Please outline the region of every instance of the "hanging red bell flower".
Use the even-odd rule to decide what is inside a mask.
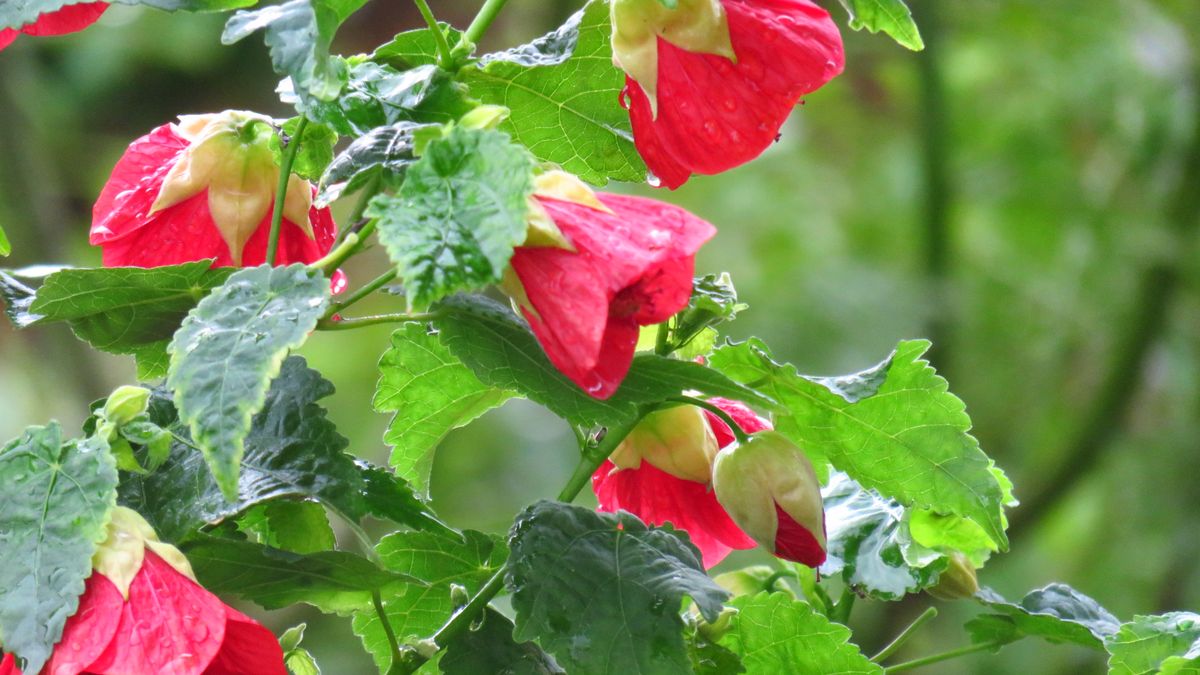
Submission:
[[[116,507],[107,537],[93,559],[94,572],[87,580],[76,613],[67,620],[62,637],[41,675],[287,675],[281,647],[273,634],[262,625],[221,602],[217,597],[196,583],[187,560],[176,548],[159,541],[147,522],[133,510]],[[10,653],[0,665],[0,675],[21,675]]]
[[[54,11],[41,14],[35,21],[20,28],[9,28],[0,30],[0,50],[6,48],[21,34],[33,36],[53,36],[71,33],[83,30],[99,19],[109,6],[108,2],[92,2],[68,5]]]
[[[104,266],[156,267],[215,257],[215,266],[252,266],[264,263],[279,172],[267,142],[275,132],[268,118],[253,113],[229,111],[218,114],[180,117],[180,123],[161,126],[132,143],[118,162],[93,209],[90,243],[102,247]],[[313,207],[313,186],[294,174],[289,180],[276,264],[311,263],[325,256],[338,233],[328,208]]]
[[[844,69],[844,54],[839,30],[827,12],[808,0],[679,0],[675,9],[668,9],[658,0],[614,0],[612,5],[614,62],[628,74],[622,101],[629,109],[635,144],[651,172],[668,188],[679,188],[693,173],[716,174],[754,159],[776,139],[782,125],[802,96],[818,89]]]
[[[553,365],[590,395],[603,400],[615,393],[630,367],[641,326],[661,323],[686,306],[691,294],[695,252],[716,233],[714,226],[678,207],[646,198],[594,193],[573,176],[556,170],[538,177],[527,241],[515,250],[503,288],[518,305]]]

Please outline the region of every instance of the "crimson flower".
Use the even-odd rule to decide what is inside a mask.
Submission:
[[[801,97],[820,88],[844,69],[844,55],[840,32],[827,12],[808,0],[679,0],[677,9],[667,9],[657,0],[613,0],[614,60],[628,74],[622,101],[628,106],[635,144],[651,172],[668,188],[679,188],[693,173],[716,174],[754,159],[776,139],[782,125]]]
[[[180,117],[180,123],[161,126],[132,143],[118,162],[93,209],[90,243],[102,247],[104,266],[156,267],[215,257],[215,266],[250,266],[264,263],[279,172],[267,142],[274,132],[269,119],[249,112],[227,111],[221,114]],[[330,248],[338,231],[329,210],[312,206],[313,187],[297,176],[290,177],[276,264],[311,263],[321,258]]]
[[[92,2],[69,5],[54,11],[41,14],[34,22],[19,28],[11,28],[0,30],[0,51],[10,45],[21,33],[32,36],[53,36],[71,33],[83,30],[99,19],[110,4],[105,2]],[[5,672],[0,668],[0,674]]]
[[[515,278],[506,279],[505,290],[515,299],[552,364],[591,396],[606,400],[617,390],[632,362],[640,327],[663,322],[687,305],[692,289],[695,251],[716,232],[711,224],[676,206],[640,197],[593,193],[570,174],[551,172],[539,177],[539,185],[569,183],[568,188],[534,192],[538,212],[530,227],[554,230],[548,239],[531,237],[515,251],[510,264]]]

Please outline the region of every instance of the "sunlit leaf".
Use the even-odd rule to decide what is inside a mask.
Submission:
[[[809,605],[782,593],[762,594],[737,598],[731,604],[739,610],[733,621],[733,628],[719,643],[740,656],[748,674],[801,673],[875,674],[884,672],[881,667],[869,661],[850,640],[851,632],[847,627],[832,622]]]

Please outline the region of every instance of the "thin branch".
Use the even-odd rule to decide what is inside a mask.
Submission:
[[[286,197],[292,169],[300,147],[303,134],[308,122],[307,117],[301,117],[295,131],[288,141],[281,162],[278,184],[276,189],[265,262],[273,266],[276,262]]]
[[[426,0],[413,0],[433,35],[438,55],[438,61],[440,66],[444,68],[450,68],[453,62],[453,58],[450,47],[441,26],[439,25]]]

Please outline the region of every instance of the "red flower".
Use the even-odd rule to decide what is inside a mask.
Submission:
[[[614,4],[614,55],[628,77],[623,99],[628,102],[635,143],[651,172],[671,189],[681,186],[693,173],[716,174],[754,159],[775,140],[784,121],[802,96],[819,88],[842,71],[845,59],[839,31],[827,12],[807,0],[720,0],[719,6],[709,0],[694,2],[681,1],[678,10],[665,10],[646,0],[617,0],[634,7],[625,22]],[[649,29],[637,19],[649,17]],[[655,39],[657,50],[647,44]]]
[[[757,544],[728,515],[707,483],[677,477],[645,461],[636,469],[620,469],[611,461],[607,461],[593,474],[592,483],[601,511],[612,512],[622,509],[633,513],[646,522],[655,525],[667,523],[687,532],[693,543],[700,549],[704,566],[709,569],[721,562],[732,550],[753,548]],[[717,398],[709,400],[729,414],[744,432],[752,433],[772,428],[770,424],[740,402]],[[721,419],[706,411],[705,418],[721,449],[734,442],[734,434]]]
[[[714,226],[678,207],[644,198],[607,194],[593,195],[589,190],[583,200],[538,195],[534,197],[564,241],[556,245],[534,245],[529,241],[517,248],[510,263],[520,288],[509,289],[552,363],[591,396],[604,400],[615,392],[630,367],[641,326],[663,322],[687,305],[692,289],[694,255],[701,245],[715,234]]]
[[[278,171],[265,140],[274,130],[258,115],[228,111],[217,115],[180,118],[182,123],[161,126],[131,144],[113,170],[94,207],[90,244],[102,246],[104,266],[156,267],[215,257],[215,266],[262,264],[265,260]],[[328,252],[338,231],[328,208],[312,207],[313,187],[292,175],[287,196],[276,264],[312,263]]]
[[[20,33],[32,36],[53,36],[71,33],[83,30],[99,19],[109,5],[104,1],[69,5],[54,11],[41,14],[34,22],[18,29],[12,28],[0,30],[0,51],[11,44]]]

